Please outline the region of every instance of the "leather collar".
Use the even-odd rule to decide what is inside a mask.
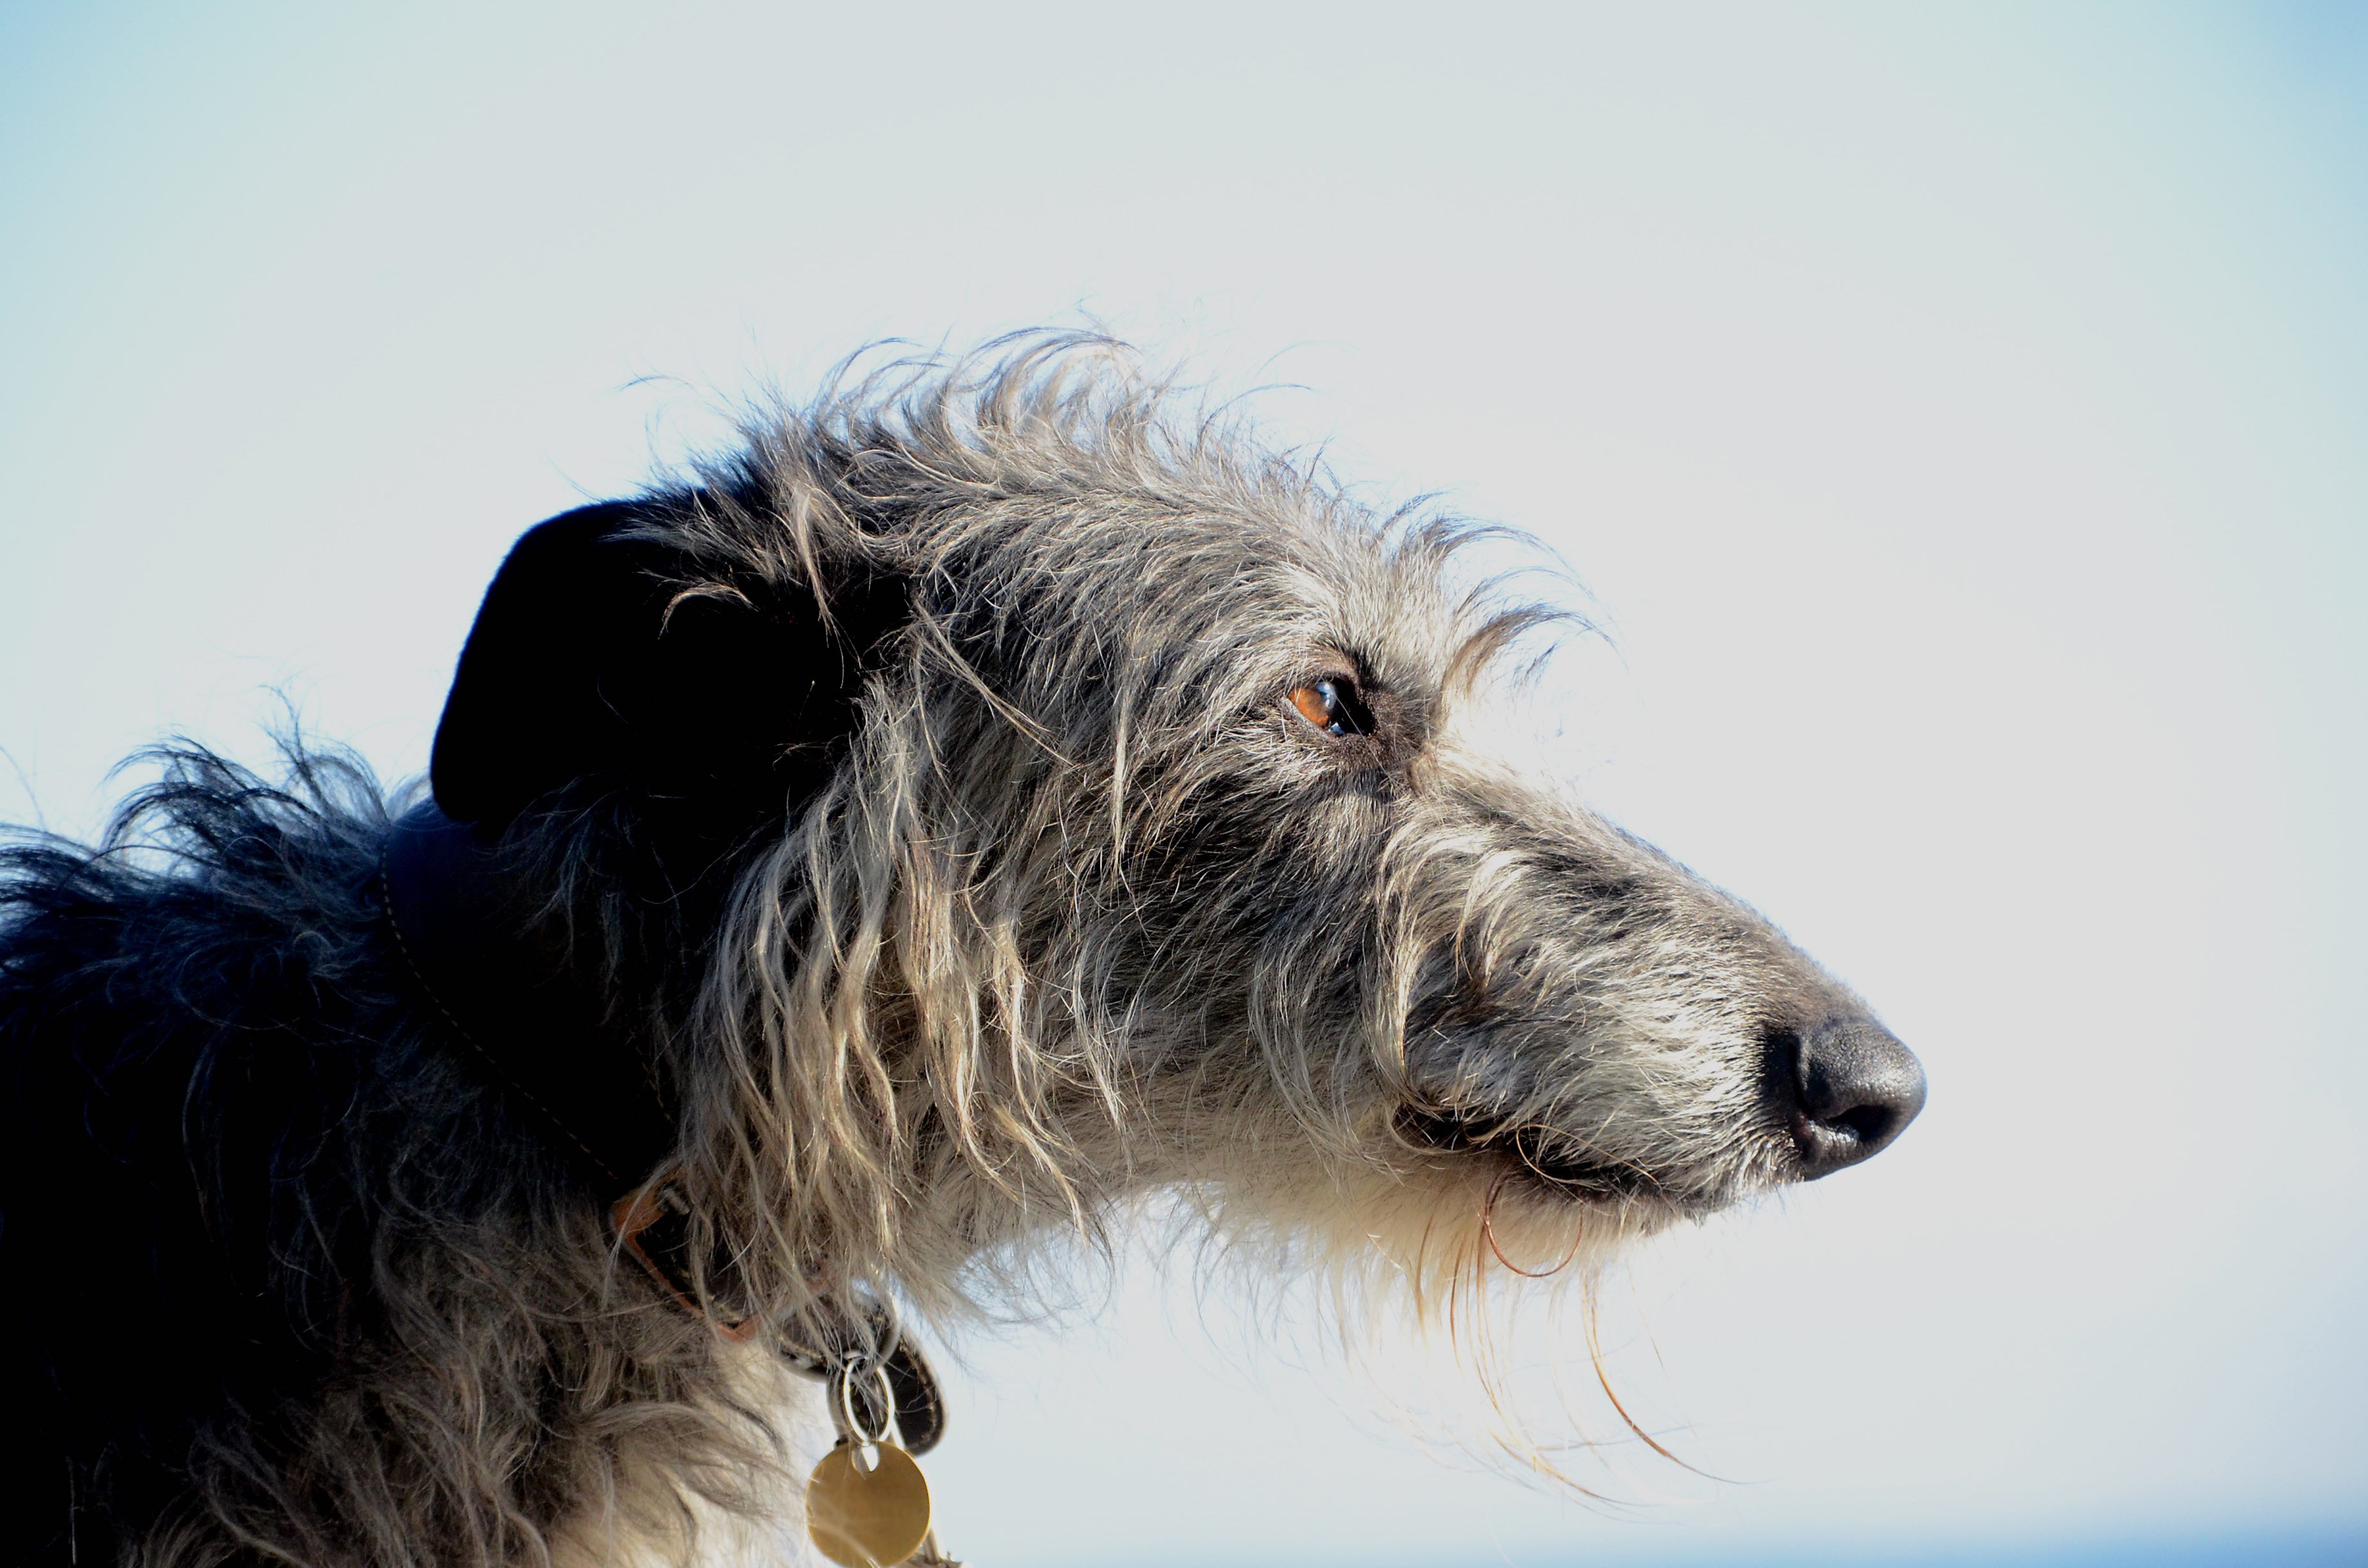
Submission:
[[[614,1195],[639,1188],[677,1142],[677,1117],[659,1079],[643,1021],[621,1008],[602,978],[569,948],[562,930],[501,855],[469,827],[428,802],[396,821],[383,848],[381,877],[390,924],[412,975],[470,1054],[554,1135],[555,1142]]]

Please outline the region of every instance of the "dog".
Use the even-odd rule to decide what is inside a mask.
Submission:
[[[1745,905],[1508,764],[1492,689],[1553,613],[1457,573],[1474,529],[1412,510],[1384,517],[1225,419],[1190,418],[1115,345],[1042,335],[840,381],[811,403],[750,420],[744,445],[631,499],[578,508],[525,533],[485,593],[436,732],[428,787],[386,793],[350,755],[294,739],[278,783],[184,745],[94,847],[19,833],[0,869],[0,1220],[6,1389],[28,1448],[0,1484],[29,1561],[142,1564],[484,1564],[773,1560],[796,1538],[814,1370],[827,1373],[844,1449],[921,1450],[941,1415],[900,1322],[957,1317],[1046,1235],[1087,1234],[1136,1195],[1181,1189],[1221,1228],[1289,1241],[1298,1267],[1387,1277],[1417,1296],[1565,1261],[1873,1155],[1921,1108],[1922,1071],[1867,1007]]]

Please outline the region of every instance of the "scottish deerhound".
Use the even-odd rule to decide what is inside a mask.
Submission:
[[[346,754],[294,744],[280,783],[185,746],[94,848],[19,834],[0,879],[6,1390],[22,1448],[0,1489],[21,1552],[55,1562],[423,1565],[708,1561],[793,1540],[803,1471],[784,1409],[820,1409],[798,1373],[829,1366],[858,1449],[936,1423],[925,1373],[897,1348],[896,1315],[958,1313],[1032,1237],[1091,1229],[1129,1196],[1173,1187],[1339,1269],[1385,1268],[1417,1293],[1500,1264],[1524,1267],[1855,1163],[1888,1142],[1921,1106],[1920,1070],[1861,1004],[1750,911],[1645,845],[1494,761],[1484,695],[1540,614],[1453,564],[1471,529],[1414,511],[1383,517],[1224,421],[1189,419],[1105,344],[1035,338],[980,358],[866,379],[749,424],[745,447],[628,501],[580,508],[529,530],[499,570],[460,657],[424,791],[385,795]]]

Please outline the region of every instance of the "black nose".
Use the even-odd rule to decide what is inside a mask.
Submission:
[[[1845,1017],[1827,1020],[1804,1034],[1782,1035],[1770,1065],[1779,1095],[1791,1100],[1791,1130],[1800,1154],[1802,1179],[1814,1180],[1869,1158],[1894,1141],[1924,1107],[1927,1082],[1916,1057],[1895,1037],[1870,1018]]]

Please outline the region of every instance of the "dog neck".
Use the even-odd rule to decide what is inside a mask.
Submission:
[[[677,1114],[664,1088],[647,1022],[623,1006],[598,963],[587,960],[567,937],[564,922],[500,851],[429,802],[395,822],[382,851],[381,878],[389,921],[408,970],[450,1032],[492,1078],[552,1134],[553,1142],[615,1197],[640,1187],[677,1143]]]
[[[697,1292],[689,1266],[689,1231],[666,1167],[677,1141],[677,1123],[643,1026],[617,1005],[614,987],[566,941],[564,926],[504,855],[430,803],[396,821],[382,850],[381,881],[389,924],[411,975],[442,1022],[500,1089],[532,1114],[582,1170],[614,1199],[610,1215],[620,1244],[681,1307],[735,1342],[761,1338],[795,1370],[824,1379],[876,1367],[905,1451],[920,1455],[934,1446],[945,1426],[944,1399],[918,1344],[898,1333],[893,1317],[876,1304],[857,1322],[818,1317],[792,1330]],[[730,1280],[729,1262],[718,1259],[704,1273],[711,1290]]]

